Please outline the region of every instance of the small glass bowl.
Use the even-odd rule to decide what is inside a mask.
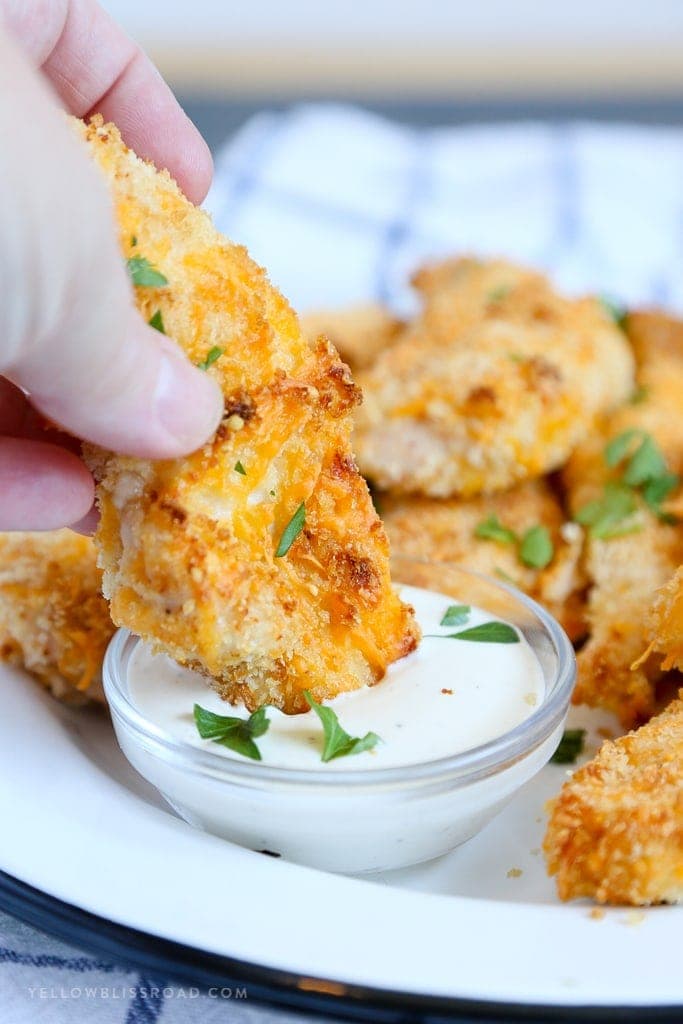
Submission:
[[[545,698],[523,723],[490,741],[452,756],[403,767],[335,771],[291,769],[226,758],[171,736],[141,714],[131,702],[127,678],[129,661],[139,639],[121,628],[112,638],[104,663],[104,686],[118,742],[133,767],[156,788],[184,820],[194,826],[248,848],[327,870],[346,873],[362,873],[399,868],[432,859],[449,851],[479,832],[519,789],[547,763],[560,741],[577,669],[571,643],[558,623],[538,604],[514,588],[449,564],[394,558],[392,566],[395,581],[427,588],[479,607],[515,625],[530,644],[543,670]]]

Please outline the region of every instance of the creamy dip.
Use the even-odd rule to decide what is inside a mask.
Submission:
[[[416,651],[391,666],[381,684],[344,694],[327,703],[336,711],[341,726],[354,737],[373,731],[382,739],[372,750],[322,763],[321,758],[323,735],[321,723],[313,711],[290,717],[274,708],[268,707],[269,730],[256,741],[265,765],[326,771],[379,769],[426,762],[465,751],[504,734],[529,717],[545,698],[542,669],[533,651],[519,632],[519,643],[476,642],[445,638],[449,635],[498,619],[473,606],[466,622],[452,627],[439,625],[448,607],[468,600],[403,585],[401,596],[413,606],[424,634],[439,634],[436,638],[425,635]],[[248,760],[224,746],[199,737],[193,717],[194,703],[218,714],[248,717],[244,707],[227,705],[208,685],[202,676],[139,644],[128,664],[128,690],[131,701],[144,716],[170,735],[227,759]]]

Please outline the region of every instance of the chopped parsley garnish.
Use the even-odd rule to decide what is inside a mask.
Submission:
[[[574,763],[584,750],[586,733],[586,729],[569,729],[564,731],[563,735],[557,749],[550,759],[552,763],[561,764],[570,764]]]
[[[372,749],[380,741],[380,737],[374,732],[368,732],[362,737],[353,737],[344,730],[339,723],[338,718],[334,710],[315,701],[307,689],[303,694],[309,706],[316,714],[322,723],[324,736],[324,743],[321,759],[324,763],[339,757],[357,754]]]
[[[161,333],[166,334],[161,311],[162,310],[157,310],[148,322],[149,326],[154,328]]]
[[[276,558],[282,557],[287,554],[292,544],[304,527],[306,514],[305,503],[301,503],[285,528],[282,534],[275,553]]]
[[[554,546],[548,529],[542,525],[537,525],[526,531],[521,541],[519,549],[519,557],[523,564],[529,567],[537,569],[543,569],[552,561],[554,554]]]
[[[581,525],[588,526],[593,537],[603,539],[624,535],[624,530],[630,532],[637,524],[628,524],[628,519],[636,511],[637,503],[633,491],[622,483],[611,481],[605,485],[602,496],[589,502],[580,508],[574,517]]]
[[[636,387],[630,397],[629,402],[630,404],[635,405],[640,404],[647,400],[649,396],[649,387],[642,385]]]
[[[518,548],[517,554],[521,563],[528,567],[539,569],[543,569],[551,562],[554,555],[554,545],[548,530],[544,525],[533,526],[526,531],[521,538],[512,530],[504,526],[494,513],[477,525],[474,532],[475,536],[481,539],[490,540],[503,544],[515,544]],[[503,577],[513,582],[509,577]]]
[[[680,482],[679,478],[668,470],[664,456],[654,438],[648,433],[639,429],[630,429],[614,437],[605,447],[604,458],[610,469],[625,463],[620,481],[609,481],[604,487],[602,496],[579,509],[575,517],[576,521],[590,527],[591,536],[606,539],[642,530],[640,523],[628,521],[638,508],[638,495],[642,498],[652,513],[665,522],[676,522],[675,518],[663,510],[662,504]]]
[[[234,471],[241,475],[246,476],[246,471],[241,461],[237,461],[233,468],[234,468]]]
[[[495,514],[491,514],[488,518],[479,523],[475,529],[475,536],[481,539],[485,539],[507,544],[513,544],[517,542],[517,536],[515,532],[503,526]]]
[[[465,624],[469,619],[471,611],[471,606],[467,605],[452,605],[447,608],[440,622],[440,626],[452,626]]]
[[[128,272],[134,285],[140,287],[162,287],[168,284],[167,278],[160,272],[144,257],[136,256],[127,259],[126,264]]]
[[[225,350],[221,347],[213,346],[209,351],[205,359],[197,364],[199,369],[206,370],[218,360]]]
[[[260,707],[246,719],[216,714],[194,703],[194,718],[198,732],[203,739],[209,739],[253,760],[261,760],[261,754],[254,740],[266,733],[270,724],[266,716],[266,707]]]
[[[489,292],[487,296],[487,303],[496,303],[502,301],[510,292],[512,288],[508,285],[500,285]]]
[[[507,644],[521,642],[516,630],[508,624],[498,621],[491,621],[451,634],[425,634],[425,636],[434,638],[451,639],[473,642],[483,642]]]
[[[624,330],[628,316],[628,312],[622,304],[608,297],[602,296],[599,300],[605,312],[620,329]]]
[[[502,568],[498,567],[494,567],[494,571],[497,576],[505,582],[513,586],[518,587],[518,583],[512,576],[505,572]]]
[[[136,247],[137,245],[137,236],[133,234],[130,239],[130,243],[131,247]]]

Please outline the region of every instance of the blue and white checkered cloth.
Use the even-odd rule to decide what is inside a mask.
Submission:
[[[392,124],[360,110],[332,105],[307,105],[282,113],[263,113],[249,122],[218,156],[215,183],[207,203],[220,229],[246,245],[300,310],[378,299],[408,313],[413,301],[407,282],[410,272],[423,260],[457,252],[502,255],[549,270],[564,289],[598,291],[630,304],[649,303],[683,309],[683,132],[615,124],[508,124],[420,130]],[[0,913],[0,1022],[40,1021],[49,1024],[187,1024],[226,1021],[242,1024],[297,1020],[296,1015],[278,1015],[244,1002],[220,1000],[132,972],[62,944]]]
[[[409,311],[413,301],[407,283],[410,273],[424,260],[455,253],[501,255],[550,271],[560,287],[573,292],[591,289],[631,304],[659,304],[683,310],[683,133],[676,129],[587,123],[505,123],[437,129],[417,129],[393,124],[365,111],[337,105],[303,105],[282,113],[264,113],[252,119],[218,157],[215,183],[207,202],[221,231],[245,244],[299,311],[375,299],[389,302],[398,312]]]

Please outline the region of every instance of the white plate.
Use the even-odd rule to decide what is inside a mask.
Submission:
[[[116,941],[106,942],[107,927],[119,925],[186,947],[185,978],[192,963],[199,976],[220,958],[270,986],[270,998],[289,992],[326,993],[332,1013],[351,997],[368,1009],[401,1005],[414,1011],[467,1009],[467,1001],[553,1007],[683,1007],[683,976],[680,970],[681,908],[653,908],[641,913],[614,908],[597,920],[588,904],[559,905],[545,873],[540,847],[544,828],[543,804],[562,784],[565,768],[548,766],[482,834],[441,861],[367,880],[329,875],[252,852],[192,829],[174,815],[123,760],[106,714],[62,709],[18,672],[0,666],[0,818],[4,823],[0,855],[0,871],[99,919],[88,940],[102,935],[102,947],[115,951]],[[49,899],[42,924],[58,931],[59,903],[51,920]],[[22,915],[21,898],[5,901],[5,906]]]

